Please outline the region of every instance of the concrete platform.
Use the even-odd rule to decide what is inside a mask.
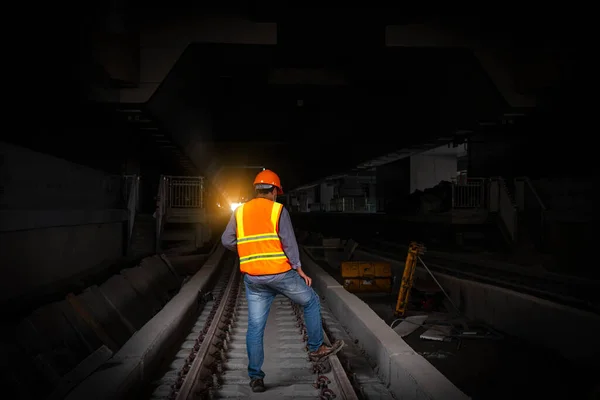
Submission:
[[[70,400],[89,399],[110,399],[129,398],[132,393],[140,389],[143,384],[148,380],[165,355],[173,346],[197,312],[198,304],[198,296],[218,271],[225,255],[224,247],[219,247],[211,255],[205,264],[195,276],[186,284],[180,290],[169,303],[128,340],[114,356],[68,395],[66,399]]]
[[[424,358],[415,352],[364,302],[354,295],[348,292],[313,260],[305,249],[301,249],[301,256],[303,267],[313,280],[313,286],[326,301],[334,316],[340,320],[350,332],[370,358],[377,364],[379,377],[386,383],[397,398],[408,399],[441,399],[445,400],[469,398],[445,377]]]

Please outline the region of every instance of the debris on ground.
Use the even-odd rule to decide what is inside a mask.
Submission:
[[[420,335],[420,338],[426,340],[440,341],[444,341],[449,340],[452,334],[453,329],[453,325],[434,325]]]
[[[419,352],[420,355],[427,359],[445,359],[455,354],[448,352],[440,350],[438,350],[438,351],[432,352]]]
[[[417,315],[411,316],[406,318],[396,326],[392,329],[400,336],[405,337],[409,335],[422,326],[425,321],[428,317],[428,315]]]

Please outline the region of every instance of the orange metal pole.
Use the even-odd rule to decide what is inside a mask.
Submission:
[[[408,302],[414,279],[414,272],[416,268],[418,257],[419,255],[424,253],[425,247],[421,244],[412,241],[409,245],[408,252],[406,260],[397,302],[396,307],[396,315],[404,315],[408,306]]]

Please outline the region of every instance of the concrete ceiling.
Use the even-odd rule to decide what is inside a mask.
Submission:
[[[245,163],[266,165],[282,173],[283,177],[292,187],[325,176],[341,172],[373,157],[442,135],[451,135],[458,125],[475,120],[495,117],[507,107],[505,101],[468,51],[441,49],[381,48],[362,53],[332,48],[329,52],[318,52],[309,59],[289,53],[285,47],[256,45],[194,44],[188,47],[152,98],[149,104],[157,118],[172,121],[171,132],[182,131],[189,136],[199,122],[199,113],[210,115],[210,128],[196,129],[195,139],[211,150],[211,155],[226,163]],[[296,63],[311,64],[312,69],[299,69]],[[180,143],[182,147],[190,146],[191,137]],[[322,84],[332,77],[334,84]],[[235,148],[228,146],[230,142],[239,143]],[[208,161],[207,154],[201,160]]]
[[[42,82],[35,92],[53,96],[53,89],[70,99],[72,104],[54,102],[61,111],[86,97],[98,101],[145,104],[170,133],[179,134],[178,145],[192,162],[206,170],[219,169],[214,157],[235,158],[224,143],[231,140],[246,143],[238,153],[251,153],[247,159],[285,171],[287,181],[305,180],[316,174],[328,175],[410,145],[427,142],[477,123],[477,119],[493,119],[521,101],[525,104],[566,76],[580,76],[570,62],[574,54],[568,42],[578,35],[578,29],[550,26],[551,18],[538,19],[535,27],[528,19],[504,16],[484,19],[471,16],[444,18],[391,9],[355,10],[355,15],[362,18],[361,24],[343,22],[338,9],[334,14],[320,11],[279,10],[264,2],[186,3],[173,3],[171,9],[113,7],[102,16],[75,21],[65,13],[65,20],[37,18],[42,30],[50,72],[36,81],[34,69],[26,69],[28,77],[21,82]],[[52,28],[60,24],[78,29],[68,42]],[[59,69],[76,73],[62,81],[49,79]],[[288,145],[255,145],[256,143],[289,141]],[[300,26],[289,18],[290,14],[303,17]],[[75,51],[71,48],[60,50],[62,43],[81,47]],[[67,85],[78,91],[69,97],[64,90]],[[210,106],[214,112],[209,121],[205,111]],[[30,64],[39,70],[39,57]],[[103,20],[121,23],[104,24]]]
[[[431,156],[459,157],[465,156],[467,151],[466,148],[466,144],[462,144],[455,147],[451,144],[443,146],[441,146],[421,153],[422,155]]]

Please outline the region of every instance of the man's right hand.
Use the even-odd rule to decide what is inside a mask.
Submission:
[[[301,267],[298,267],[296,270],[298,274],[302,277],[307,285],[307,286],[311,286],[312,282],[312,279],[304,273]]]

